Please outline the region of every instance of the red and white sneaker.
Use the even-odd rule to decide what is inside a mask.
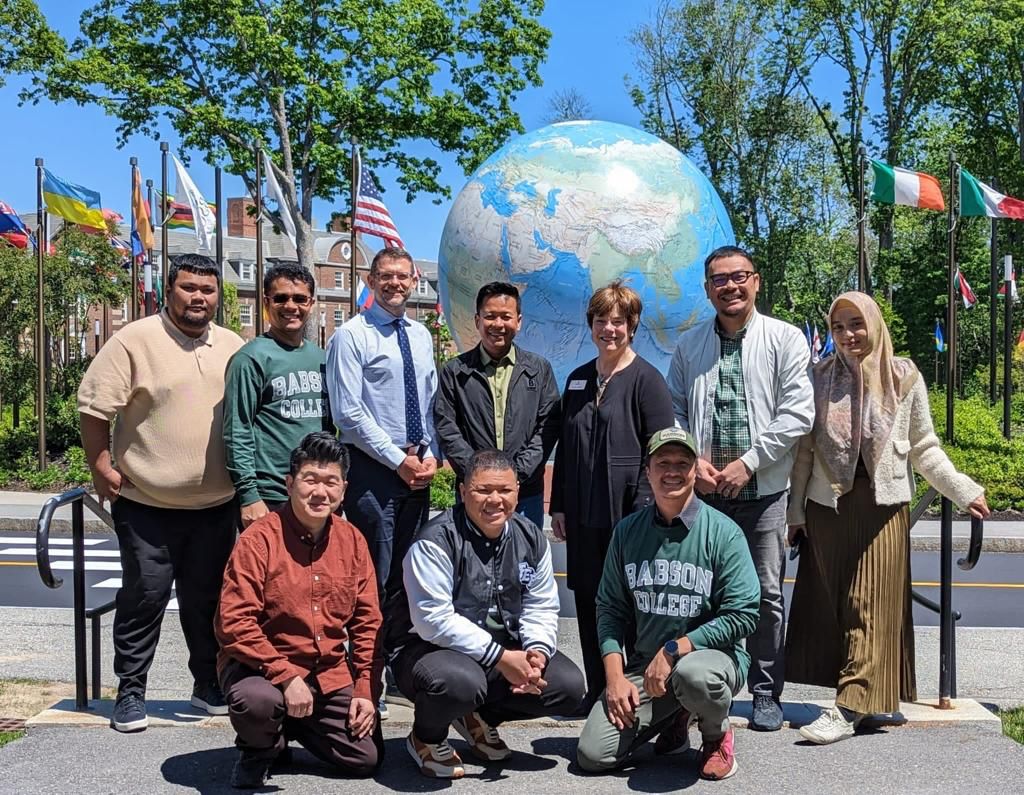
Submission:
[[[701,763],[700,768],[700,777],[709,780],[722,780],[734,775],[738,768],[734,751],[734,733],[731,727],[722,738],[714,740],[704,740],[700,752]]]

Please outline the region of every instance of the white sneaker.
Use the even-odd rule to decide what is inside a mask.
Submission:
[[[853,736],[860,717],[859,715],[851,721],[846,719],[842,712],[836,707],[832,706],[824,710],[816,720],[800,728],[800,734],[806,739],[816,744],[823,745],[834,743]]]

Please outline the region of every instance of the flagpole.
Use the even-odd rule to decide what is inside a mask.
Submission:
[[[858,254],[858,290],[862,292],[870,292],[870,288],[867,263],[866,244],[866,212],[865,179],[866,151],[862,143],[858,149],[857,174],[858,221],[857,226]]]
[[[216,257],[218,269],[220,274],[219,297],[216,318],[217,325],[224,327],[224,291],[223,246],[223,230],[222,221],[223,217],[222,206],[223,199],[222,192],[222,169],[219,165],[215,167],[216,243]]]
[[[357,313],[357,247],[358,233],[356,229],[355,217],[357,208],[359,171],[358,170],[357,140],[354,135],[350,137],[351,149],[351,202],[350,231],[350,246],[351,250],[350,261],[350,317],[355,317]]]
[[[132,250],[131,257],[131,306],[130,317],[133,321],[138,319],[138,303],[139,299],[138,290],[138,266],[136,258],[134,255],[134,241],[130,240]],[[131,170],[130,205],[134,216],[135,210],[135,201],[134,197],[136,172],[138,171],[138,158],[134,156],[129,159]],[[136,217],[134,225],[137,230],[139,219]]]
[[[989,306],[989,390],[990,404],[995,404],[997,397],[996,391],[997,371],[996,353],[997,349],[997,284],[999,280],[998,265],[998,252],[997,219],[991,218],[990,245],[990,275]],[[993,180],[994,187],[997,181]]]
[[[36,275],[37,300],[36,317],[37,396],[36,402],[38,446],[37,451],[39,472],[45,471],[46,466],[46,442],[45,419],[46,390],[44,293],[44,252],[48,244],[44,214],[43,197],[43,158],[35,158],[37,173],[37,220]]]
[[[256,222],[256,254],[255,301],[256,305],[254,309],[255,321],[255,335],[260,336],[263,332],[263,271],[264,267],[262,245],[262,174],[260,158],[261,150],[257,150],[255,156],[255,196]]]
[[[153,250],[151,247],[146,254],[146,259],[143,266],[144,272],[144,317],[153,314],[155,304],[153,286]],[[146,179],[147,193],[147,208],[151,219],[156,218],[153,209],[153,179]]]
[[[169,264],[167,217],[168,211],[168,158],[169,144],[165,142],[160,142],[161,160],[161,252],[162,250],[160,279],[163,286],[164,301],[167,299]]]
[[[955,229],[957,222],[957,186],[958,166],[955,151],[949,150],[949,171],[950,199],[948,209],[948,239],[947,244],[948,266],[948,291],[946,356],[946,443],[954,444],[954,395],[958,345],[957,334],[957,295],[955,281],[956,262],[955,237]]]
[[[1004,304],[1004,341],[1003,349],[1004,362],[1003,385],[1003,435],[1008,441],[1011,437],[1011,411],[1013,350],[1012,339],[1013,267],[1012,255],[1006,254],[1004,261],[1004,283],[1005,287]]]

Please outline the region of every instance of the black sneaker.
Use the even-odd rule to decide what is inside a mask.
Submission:
[[[784,718],[783,711],[779,703],[773,696],[760,694],[753,694],[753,703],[752,714],[749,724],[749,729],[766,732],[776,731],[782,728]]]
[[[145,730],[148,726],[148,720],[144,699],[140,696],[132,693],[118,694],[110,722],[111,728],[124,733],[139,732]]]
[[[189,703],[194,707],[204,710],[209,714],[215,716],[226,715],[230,712],[218,683],[212,682],[204,685],[196,683]]]
[[[235,763],[231,778],[232,787],[242,789],[258,789],[264,787],[270,777],[270,770],[273,760],[266,758],[256,758],[248,757],[243,753]]]

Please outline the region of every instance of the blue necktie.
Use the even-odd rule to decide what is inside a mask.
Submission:
[[[394,321],[398,345],[402,356],[405,406],[406,440],[410,445],[419,445],[423,440],[423,432],[414,364],[408,336],[404,323],[404,319],[400,318]]]

